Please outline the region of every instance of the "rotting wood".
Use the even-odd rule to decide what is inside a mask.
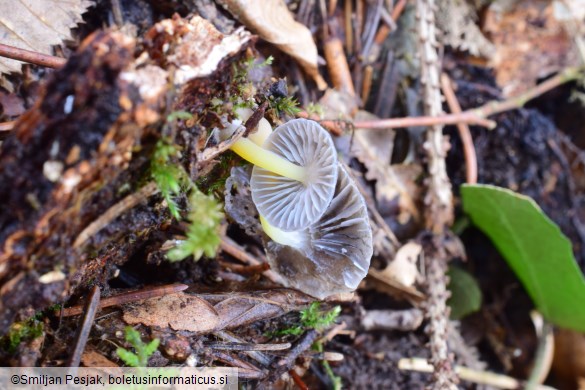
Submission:
[[[240,31],[228,39],[208,22],[198,17],[187,20],[177,17],[161,22],[152,28],[140,42],[143,52],[134,53],[137,42],[118,33],[98,32],[88,37],[62,68],[50,75],[35,106],[19,118],[11,134],[3,143],[0,152],[0,201],[8,206],[0,217],[0,334],[5,333],[19,311],[36,310],[64,300],[77,288],[93,277],[100,281],[112,266],[124,263],[168,217],[154,209],[156,203],[142,204],[110,218],[105,226],[92,230],[91,245],[79,246],[86,237],[74,244],[77,237],[106,210],[117,204],[148,171],[150,150],[162,130],[168,111],[189,109],[196,114],[205,107],[197,100],[216,92],[214,85],[231,81],[231,63],[250,45],[250,34]],[[194,126],[183,132],[191,142],[183,145],[192,163],[196,162],[201,126]],[[40,283],[39,276],[58,271],[63,277],[50,283]],[[99,267],[85,267],[94,258],[105,259]],[[213,39],[214,46],[196,44],[201,39]],[[221,50],[211,60],[209,54],[211,48]],[[131,243],[126,238],[132,233],[140,241]],[[161,56],[163,45],[166,49],[165,58]],[[184,136],[178,142],[186,143]]]

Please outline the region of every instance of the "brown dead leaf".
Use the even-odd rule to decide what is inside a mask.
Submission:
[[[174,330],[184,330],[199,333],[203,333],[213,331],[218,327],[219,321],[219,316],[216,310],[206,301],[196,296],[190,295],[181,292],[162,297],[145,300],[139,304],[133,305],[129,305],[125,307],[123,317],[124,321],[130,324],[134,324],[141,323],[148,326],[153,326],[161,328],[171,327]]]
[[[375,181],[376,195],[376,202],[381,215],[385,217],[392,213],[396,215],[399,223],[403,226],[411,220],[419,221],[421,217],[417,205],[417,198],[422,196],[420,187],[414,182],[422,172],[422,168],[417,165],[390,165],[393,143],[393,132],[356,129],[354,135],[350,154],[364,164],[367,170],[365,175],[366,179]],[[356,115],[356,120],[372,118],[372,114],[361,111]],[[398,211],[394,211],[398,204]]]
[[[240,293],[216,295],[199,295],[210,302],[217,301],[214,307],[220,318],[219,329],[230,329],[245,326],[259,320],[277,317],[294,310],[300,310],[315,299],[296,290],[288,289],[274,289],[263,291],[256,291],[248,293]]]
[[[422,247],[419,243],[413,242],[408,242],[399,249],[394,259],[385,269],[380,272],[380,275],[386,278],[395,280],[408,287],[412,287],[416,281],[419,274],[417,263],[418,257],[422,251]]]
[[[206,333],[226,329],[231,329],[247,325],[256,321],[280,316],[294,310],[300,310],[315,299],[293,289],[274,289],[247,293],[214,294],[195,294],[177,293],[158,298],[149,299],[136,304],[126,306],[124,309],[123,320],[130,324],[141,323],[148,326],[153,326],[163,329],[169,327],[174,330],[182,330],[199,333]]]
[[[492,65],[496,71],[496,78],[506,96],[512,96],[533,87],[539,79],[558,71],[568,66],[578,65],[578,59],[571,40],[563,26],[554,16],[553,3],[547,0],[522,0],[512,3],[500,0],[491,4],[486,15],[485,30],[489,32],[496,49]]]
[[[283,0],[220,0],[219,3],[250,30],[257,34],[263,39],[271,43],[298,61],[307,74],[313,78],[320,90],[324,90],[328,86],[319,73],[317,64],[318,54],[316,46],[311,33],[307,27],[295,21]]]
[[[81,15],[92,5],[92,1],[86,0],[70,0],[66,2],[58,0],[16,0],[14,1],[0,1],[0,40],[5,44],[46,54],[52,54],[51,46],[71,38],[70,30],[82,21]],[[0,73],[20,72],[22,62],[5,58],[0,58]]]

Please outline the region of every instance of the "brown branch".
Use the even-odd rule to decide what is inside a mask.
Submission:
[[[81,319],[77,333],[75,346],[67,364],[70,367],[79,367],[82,355],[88,340],[95,316],[99,308],[101,293],[100,288],[95,284],[88,297],[84,308],[85,316]]]
[[[446,275],[448,257],[443,245],[448,227],[453,222],[453,204],[451,186],[446,167],[446,151],[441,124],[434,124],[427,131],[424,147],[428,158],[427,169],[429,174],[427,193],[424,200],[427,206],[425,212],[426,226],[432,233],[423,243],[423,263],[427,271],[426,278],[427,299],[423,305],[425,315],[428,321],[427,330],[431,355],[430,361],[433,365],[433,382],[431,388],[437,390],[457,389],[458,378],[453,369],[453,360],[447,344],[449,312],[446,302],[449,295],[447,288],[448,279]],[[416,0],[416,21],[419,44],[418,50],[420,57],[421,81],[423,93],[424,113],[431,118],[442,115],[442,106],[440,90],[440,65],[437,49],[435,14],[437,7],[435,0]]]
[[[463,146],[465,162],[466,162],[466,182],[469,184],[473,184],[477,183],[477,179],[478,173],[476,152],[470,130],[467,124],[459,123],[457,125],[458,130]],[[447,75],[443,73],[441,76],[441,84],[442,90],[450,110],[455,114],[460,114],[462,111],[455,94],[451,86],[451,81]]]
[[[565,83],[576,80],[583,76],[584,72],[584,68],[572,67],[564,70],[552,78],[517,96],[503,101],[496,101],[487,103],[480,107],[457,113],[443,115],[419,117],[394,118],[375,120],[355,121],[354,126],[358,128],[377,130],[421,126],[450,125],[465,124],[482,126],[492,130],[497,125],[494,121],[487,119],[490,116],[503,112],[523,107],[529,101]]]
[[[464,123],[486,127],[491,129],[495,127],[495,122],[481,117],[477,113],[472,110],[468,110],[458,114],[450,114],[433,117],[428,116],[422,117],[388,118],[389,119],[371,120],[355,121],[354,126],[361,129],[382,130],[386,129],[424,126],[447,125],[453,125],[459,123]]]
[[[481,118],[486,118],[492,115],[511,110],[523,107],[527,102],[565,83],[576,80],[584,75],[584,69],[577,67],[571,67],[565,69],[553,77],[517,96],[500,102],[490,102],[478,108],[465,111],[466,112],[475,112],[476,115]]]
[[[37,65],[53,68],[59,68],[64,65],[67,60],[63,58],[44,54],[23,49],[3,44],[0,44],[0,56]]]

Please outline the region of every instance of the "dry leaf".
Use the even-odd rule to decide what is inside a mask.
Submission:
[[[393,132],[356,129],[354,135],[350,154],[364,164],[367,170],[365,176],[369,180],[376,181],[376,202],[381,215],[385,217],[391,213],[396,214],[399,224],[404,225],[411,220],[420,221],[420,214],[415,201],[421,196],[420,187],[414,182],[422,172],[422,168],[417,165],[389,165],[393,146]],[[356,120],[370,119],[373,115],[360,111],[356,116]],[[398,213],[394,211],[398,203]]]
[[[555,18],[552,2],[541,0],[520,0],[511,4],[503,0],[498,0],[491,4],[486,14],[485,29],[489,33],[496,48],[496,53],[493,59],[493,65],[498,83],[506,96],[513,96],[533,87],[538,80],[566,67],[578,65],[578,59],[571,38],[567,33],[562,23]]]
[[[247,325],[256,321],[280,316],[292,310],[300,310],[315,299],[293,289],[274,289],[247,293],[213,294],[187,294],[182,292],[158,298],[154,298],[124,307],[123,320],[130,324],[141,323],[148,326],[153,326],[164,329],[169,327],[174,330],[182,330],[200,333],[206,333],[219,330],[236,328]]]
[[[155,326],[161,328],[165,328],[169,327],[175,330],[184,330],[199,333],[203,333],[212,331],[216,329],[219,323],[219,316],[215,309],[206,301],[195,296],[186,294],[182,292],[161,297],[146,300],[138,304],[125,307],[123,317],[124,321],[130,324],[134,324],[141,323],[148,326]]]
[[[70,0],[65,2],[58,0],[17,0],[13,1],[0,1],[0,41],[5,44],[46,54],[52,54],[51,46],[59,44],[64,40],[71,39],[70,29],[82,21],[81,15],[94,3],[88,0]],[[20,72],[22,62],[0,57],[0,73]]]
[[[422,250],[422,246],[415,242],[409,242],[402,246],[398,251],[394,259],[385,269],[381,271],[380,275],[387,278],[395,280],[408,287],[412,287],[416,281],[419,274],[417,264],[418,257]]]
[[[318,52],[311,33],[307,27],[295,21],[283,0],[220,0],[219,3],[250,30],[257,34],[263,39],[273,44],[299,62],[305,72],[313,78],[320,90],[324,90],[328,86],[319,73],[318,68]]]
[[[211,303],[217,302],[214,306],[220,318],[220,325],[219,329],[231,329],[248,325],[259,320],[277,317],[293,310],[300,310],[315,299],[296,290],[282,288],[263,291],[256,291],[248,293],[239,293],[216,295],[199,295]]]

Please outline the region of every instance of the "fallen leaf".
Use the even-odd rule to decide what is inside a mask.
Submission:
[[[271,0],[267,1],[253,0],[220,0],[219,3],[225,8],[237,19],[253,32],[257,34],[263,39],[271,43],[298,61],[307,74],[313,78],[320,90],[324,90],[328,86],[319,73],[318,68],[318,52],[311,33],[307,27],[295,21],[283,0]]]
[[[58,0],[17,0],[13,1],[0,1],[0,41],[4,44],[32,51],[48,54],[53,54],[50,46],[59,44],[63,41],[71,38],[70,30],[82,21],[81,15],[94,3],[88,0],[70,0],[66,2]],[[0,57],[0,73],[20,72],[22,63],[18,61]]]
[[[148,326],[155,326],[161,328],[165,328],[169,327],[175,330],[182,330],[200,333],[204,333],[212,331],[216,329],[219,323],[219,316],[216,310],[206,301],[198,297],[180,292],[180,293],[173,294],[146,300],[138,304],[125,306],[123,317],[124,321],[130,324],[134,324],[141,323]]]
[[[422,195],[420,186],[416,184],[416,180],[422,172],[422,168],[418,165],[413,164],[405,165],[390,165],[393,146],[393,132],[359,129],[355,129],[350,151],[350,155],[358,159],[366,168],[365,178],[375,182],[376,194],[376,201],[380,214],[384,217],[395,216],[400,225],[406,225],[411,219],[415,222],[419,221],[421,217],[417,205],[418,200]],[[356,120],[371,119],[372,115],[362,111],[356,115]]]
[[[124,307],[123,320],[130,324],[141,323],[148,326],[153,326],[163,329],[168,328],[199,333],[207,333],[220,330],[236,328],[247,325],[259,320],[277,317],[294,310],[300,310],[306,307],[314,298],[292,289],[274,289],[247,293],[211,294],[188,294],[181,292],[147,300]]]
[[[417,265],[419,256],[422,250],[422,246],[418,243],[414,242],[408,242],[399,249],[394,259],[385,269],[380,272],[380,275],[386,278],[393,279],[406,286],[412,287],[416,281],[419,274]]]
[[[547,0],[521,0],[513,3],[505,0],[497,0],[490,5],[486,14],[485,29],[489,34],[496,48],[492,65],[496,72],[497,81],[506,96],[513,96],[535,86],[538,80],[562,69],[569,66],[577,66],[579,61],[573,46],[572,39],[567,33],[562,23],[555,18],[553,7],[553,3]]]

